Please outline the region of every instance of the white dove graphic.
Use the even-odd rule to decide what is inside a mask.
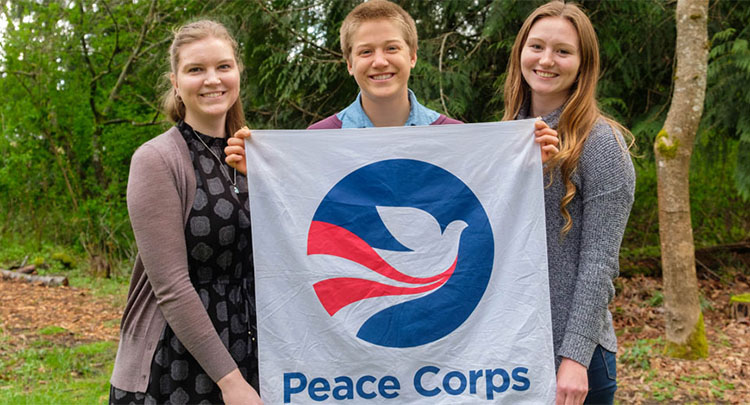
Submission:
[[[377,210],[381,219],[392,236],[400,243],[412,251],[397,251],[374,249],[392,267],[407,275],[415,277],[430,277],[445,271],[452,266],[458,253],[461,232],[468,226],[463,220],[452,221],[442,233],[439,223],[432,215],[425,211],[414,207],[399,207],[377,206]]]

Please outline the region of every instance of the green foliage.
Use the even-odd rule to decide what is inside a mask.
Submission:
[[[673,378],[672,380],[671,378],[666,380],[660,381],[654,381],[653,386],[655,389],[653,393],[653,398],[657,401],[664,401],[672,399],[678,387],[676,385]]]
[[[41,340],[34,343],[32,347],[12,353],[7,357],[0,358],[0,403],[51,404],[75,403],[88,404],[106,403],[109,390],[109,378],[117,347],[114,342],[98,342],[70,348],[58,345],[50,341]]]
[[[724,381],[714,378],[716,379],[709,380],[712,386],[711,391],[713,395],[721,400],[725,400],[725,392],[730,391],[731,393],[735,388],[735,384]]]
[[[47,2],[20,0],[0,4],[8,24],[3,35],[0,87],[6,101],[0,104],[0,154],[4,163],[0,168],[0,235],[22,234],[39,246],[44,242],[80,245],[92,257],[101,257],[114,263],[132,256],[132,238],[128,224],[124,198],[130,156],[139,144],[162,131],[164,127],[156,108],[159,89],[155,87],[153,73],[163,71],[170,26],[192,14],[204,11],[200,3],[184,7],[177,1]]]
[[[16,261],[49,245],[72,246],[78,260],[68,266],[115,278],[125,272],[136,252],[124,202],[130,159],[135,148],[170,125],[159,112],[158,99],[167,84],[162,76],[168,69],[167,51],[171,29],[191,19],[210,16],[226,24],[239,40],[244,65],[242,99],[249,125],[254,128],[302,128],[347,106],[357,94],[357,85],[349,75],[339,45],[339,25],[358,0],[276,0],[203,2],[170,0],[54,1],[20,0],[0,3],[0,11],[7,22],[0,52],[0,164],[0,239],[15,245],[22,238],[25,250],[12,258]],[[580,2],[590,15],[599,37],[602,70],[598,91],[601,108],[633,131],[638,144],[636,199],[624,244],[626,252],[653,252],[659,246],[652,144],[663,123],[671,95],[674,54],[674,2],[655,0],[608,2],[585,0]],[[696,145],[691,176],[691,203],[696,242],[700,246],[750,238],[750,147],[750,92],[742,84],[750,79],[749,27],[750,2],[711,1],[709,30],[712,37],[705,116]],[[416,18],[420,38],[417,64],[409,85],[426,106],[468,122],[495,121],[503,115],[502,88],[511,47],[525,17],[546,0],[451,0],[436,2],[405,0],[398,2]],[[52,268],[61,262],[45,256]]]
[[[653,292],[651,297],[647,302],[649,306],[656,307],[661,306],[663,303],[664,297],[662,292],[657,290]]]
[[[624,353],[619,358],[620,362],[641,368],[641,369],[646,370],[650,368],[650,356],[658,350],[657,348],[662,345],[662,341],[660,337],[659,339],[640,339],[625,349]]]
[[[61,263],[65,268],[70,268],[75,267],[76,263],[75,259],[69,254],[65,252],[57,252],[52,254],[52,259],[57,261]]]
[[[716,12],[721,17],[715,20],[716,31],[712,38],[712,47],[709,54],[709,63],[707,75],[708,83],[706,98],[706,109],[702,125],[708,129],[704,133],[712,137],[712,141],[726,139],[739,140],[738,151],[735,167],[734,181],[739,194],[745,201],[750,201],[750,128],[750,117],[747,113],[750,109],[750,90],[747,86],[741,85],[750,81],[750,49],[748,45],[750,38],[750,27],[746,23],[750,17],[750,8],[745,5],[737,7],[721,1],[716,8]]]
[[[712,143],[711,138],[705,135],[697,140],[691,161],[690,182],[691,213],[693,233],[697,248],[729,243],[750,238],[750,202],[742,200],[732,181],[739,142],[731,139],[720,143]],[[637,158],[634,160],[637,181],[633,206],[623,242],[622,257],[627,261],[636,263],[642,259],[660,256],[658,225],[656,168],[653,159]],[[715,158],[724,155],[723,159]]]
[[[691,214],[694,237],[698,247],[729,243],[750,238],[750,201],[742,198],[733,181],[733,173],[737,165],[739,151],[744,147],[740,141],[729,139],[715,143],[710,136],[704,136],[697,140],[694,153],[691,160],[690,185]]]
[[[59,326],[53,325],[51,325],[46,327],[39,330],[37,334],[44,336],[54,335],[68,332],[65,328]]]

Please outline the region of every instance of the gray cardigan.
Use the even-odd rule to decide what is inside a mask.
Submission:
[[[127,303],[122,320],[120,340],[113,373],[110,381],[113,386],[129,392],[145,392],[148,384],[151,364],[158,341],[167,322],[182,343],[215,382],[238,367],[222,342],[189,278],[184,228],[193,203],[196,187],[195,175],[187,144],[175,126],[170,130],[143,144],[133,155],[127,189],[128,210],[138,249],[129,290]]]
[[[545,190],[546,223],[551,307],[554,347],[557,366],[564,356],[588,367],[596,346],[600,345],[608,351],[616,352],[617,344],[611,314],[607,306],[614,296],[613,280],[619,273],[619,249],[634,198],[635,180],[634,168],[622,136],[615,135],[611,127],[601,119],[595,125],[586,140],[577,166],[571,178],[576,187],[576,195],[567,207],[573,221],[571,230],[563,237],[560,232],[565,223],[560,210],[560,202],[565,193],[565,188],[560,176],[559,168],[552,173],[554,180]],[[542,118],[550,127],[557,128],[562,108]],[[518,118],[528,118],[523,110]],[[545,176],[545,187],[550,179]]]

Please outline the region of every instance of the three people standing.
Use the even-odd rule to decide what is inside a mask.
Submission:
[[[236,42],[220,23],[199,21],[178,29],[170,49],[172,87],[165,98],[165,112],[177,125],[141,146],[133,156],[128,189],[128,207],[139,251],[121,329],[121,340],[112,380],[110,403],[180,403],[215,402],[260,404],[255,333],[254,289],[243,137],[252,136],[244,124],[239,94],[241,65]],[[505,89],[505,120],[542,117],[535,128],[547,175],[545,196],[554,347],[558,370],[557,404],[612,403],[617,384],[614,367],[616,340],[607,306],[614,293],[612,279],[617,276],[619,247],[632,203],[635,178],[625,139],[630,132],[598,111],[595,94],[599,71],[598,42],[588,17],[575,5],[554,1],[537,8],[525,21],[513,45]],[[341,42],[348,70],[360,86],[360,94],[348,108],[311,126],[311,129],[460,123],[421,105],[408,87],[409,72],[417,62],[417,37],[415,21],[400,7],[386,0],[373,0],[356,7],[342,24]]]

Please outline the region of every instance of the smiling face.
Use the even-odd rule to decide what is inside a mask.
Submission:
[[[185,106],[185,121],[193,127],[214,127],[218,125],[223,127],[227,112],[237,100],[239,95],[239,71],[232,47],[227,41],[213,37],[209,37],[185,45],[180,49],[177,70],[171,74],[172,84]]]
[[[579,38],[577,31],[570,21],[561,17],[545,17],[535,22],[530,30],[521,52],[521,67],[522,75],[531,90],[532,109],[535,115],[543,115],[554,110],[564,104],[577,77],[580,65]]]
[[[363,96],[374,102],[388,102],[395,99],[408,97],[407,93],[410,71],[415,65],[417,60],[416,51],[410,49],[404,39],[404,35],[396,24],[385,19],[380,19],[362,22],[352,37],[352,50],[347,62],[348,72],[354,77],[362,92]]]

